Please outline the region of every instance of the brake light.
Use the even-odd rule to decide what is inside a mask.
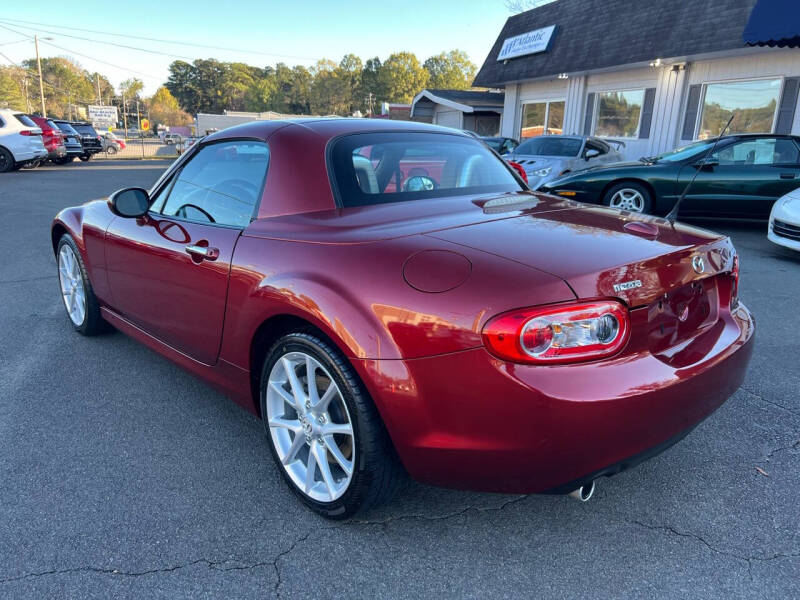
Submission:
[[[505,313],[493,318],[484,326],[482,336],[487,349],[499,358],[513,362],[536,364],[557,364],[581,362],[615,355],[627,342],[630,332],[630,322],[627,308],[619,302],[609,300],[584,302],[522,309]]]
[[[528,183],[528,178],[526,173],[524,169],[520,164],[513,161],[508,161],[508,164],[518,173],[525,183]]]
[[[33,135],[31,131],[29,130],[20,130],[19,134],[25,136],[29,136]]]

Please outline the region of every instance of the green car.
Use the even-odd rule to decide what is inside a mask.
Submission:
[[[715,139],[702,140],[659,156],[642,158],[637,162],[623,162],[574,172],[550,182],[539,190],[583,202],[600,204],[634,212],[664,215],[670,211],[693,176],[697,175],[680,208],[680,217],[712,217],[767,220],[775,200],[800,186],[800,140],[797,136],[769,134],[739,134],[721,137],[713,153],[709,155]]]

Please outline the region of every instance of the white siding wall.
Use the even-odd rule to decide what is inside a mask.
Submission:
[[[573,77],[567,80],[566,99],[564,122],[563,131],[568,134],[583,134],[585,108],[586,102],[586,77],[581,76],[579,77]]]
[[[463,129],[463,112],[448,107],[444,107],[440,105],[436,105],[434,110],[433,123],[443,126],[458,129]]]
[[[518,138],[519,132],[517,125],[517,111],[519,95],[519,90],[520,86],[517,84],[510,84],[505,86],[504,107],[502,118],[501,131],[501,135],[505,137]]]
[[[648,145],[646,154],[651,157],[676,147],[682,121],[687,89],[687,65],[677,65],[678,71],[671,66],[662,68],[659,71]]]

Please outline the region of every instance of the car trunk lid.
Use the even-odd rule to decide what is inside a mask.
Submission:
[[[575,205],[581,207],[538,213],[526,213],[513,218],[451,228],[427,234],[439,239],[498,255],[555,275],[566,281],[579,298],[618,297],[632,308],[647,305],[686,285],[731,270],[734,251],[729,239],[704,230],[680,224],[671,225],[663,219],[634,215],[601,207]]]

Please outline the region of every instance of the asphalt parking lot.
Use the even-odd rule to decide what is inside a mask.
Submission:
[[[49,234],[50,219],[60,209],[130,185],[149,186],[169,163],[119,161],[82,163],[0,175],[2,230],[0,273],[0,568],[0,598],[220,597],[391,598],[449,597],[468,598],[800,598],[800,338],[797,334],[797,300],[800,296],[800,258],[768,243],[764,226],[712,225],[731,236],[742,258],[741,296],[758,320],[757,348],[744,385],[725,405],[677,446],[631,471],[598,482],[596,497],[585,505],[565,497],[484,495],[432,488],[409,482],[392,504],[347,522],[331,523],[311,514],[292,496],[269,457],[261,422],[177,367],[118,332],[91,339],[72,333],[61,303]]]

